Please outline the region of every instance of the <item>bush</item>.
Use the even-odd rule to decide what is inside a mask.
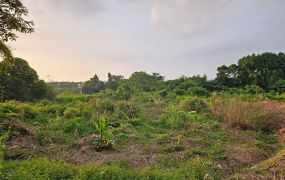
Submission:
[[[123,102],[118,103],[117,108],[117,112],[119,116],[119,118],[127,119],[131,119],[139,117],[141,113],[141,109],[138,106],[131,102],[125,102],[121,101]]]
[[[199,113],[201,112],[205,112],[207,109],[208,108],[206,103],[203,99],[196,97],[189,97],[185,99],[184,99],[179,102],[179,107],[187,111],[195,111]]]
[[[109,100],[103,100],[97,99],[93,99],[90,103],[92,107],[93,108],[101,113],[109,112],[110,113],[114,112],[115,108],[114,104]]]
[[[19,106],[19,112],[24,119],[27,120],[31,121],[32,120],[36,118],[37,114],[35,110],[31,108],[32,107],[26,104],[22,104],[24,105]]]
[[[201,87],[193,87],[188,89],[188,93],[193,96],[208,96],[209,94],[209,93],[205,88]]]
[[[175,94],[181,96],[186,94],[185,90],[181,89],[175,89],[174,92]]]
[[[273,84],[271,85],[270,89],[274,90],[280,93],[281,93],[285,92],[285,80],[279,80],[277,81]]]
[[[69,133],[71,133],[75,135],[80,135],[80,136],[84,135],[88,135],[89,134],[94,133],[95,129],[95,128],[94,124],[90,121],[84,118],[78,117],[77,118],[71,119],[65,122],[63,126],[64,132]]]
[[[70,119],[68,118],[73,118],[77,116],[78,114],[79,116],[79,110],[75,108],[74,108],[69,107],[65,109],[64,114],[63,112],[64,117]]]
[[[164,98],[165,97],[167,96],[168,92],[165,90],[161,90],[160,92],[159,90],[159,95]]]
[[[264,93],[264,91],[261,87],[254,85],[249,85],[245,86],[245,92],[248,94],[256,95],[262,93]]]

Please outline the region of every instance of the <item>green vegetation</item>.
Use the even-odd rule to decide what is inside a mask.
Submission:
[[[14,1],[6,0],[1,0],[1,4],[0,9],[1,14],[0,33],[0,55],[3,59],[12,60],[13,58],[12,53],[10,49],[4,42],[6,42],[10,40],[12,40],[12,41],[17,39],[17,34],[16,36],[15,31],[17,31],[23,33],[30,33],[34,31],[33,27],[33,23],[34,22],[25,20],[24,17],[28,15],[28,10],[25,8],[20,0],[12,0]]]
[[[129,100],[119,98],[123,92],[118,90],[107,90],[91,95],[58,96],[53,100],[44,100],[33,102],[25,102],[9,101],[0,104],[0,114],[2,126],[1,131],[3,136],[10,128],[11,132],[7,141],[1,173],[2,177],[13,179],[47,178],[54,179],[165,179],[202,179],[208,174],[207,179],[219,179],[227,177],[239,176],[246,177],[246,172],[259,176],[271,176],[273,171],[249,172],[248,168],[254,166],[275,155],[282,146],[277,134],[284,126],[284,103],[271,100],[263,100],[268,98],[266,93],[246,95],[241,93],[239,98],[226,92],[215,93],[207,97],[198,97],[190,95],[173,95],[168,91],[166,96],[161,97],[161,89],[145,92],[137,90],[131,91]]]
[[[0,64],[0,102],[7,100],[30,101],[36,99],[48,98],[48,99],[53,97],[53,93],[51,89],[46,85],[44,81],[40,80],[39,79],[36,71],[31,68],[25,60],[18,58],[12,60],[3,60]]]
[[[38,78],[36,71],[31,68],[26,61],[19,58],[13,58],[11,52],[4,42],[17,39],[14,31],[29,33],[33,31],[32,22],[23,19],[27,14],[27,10],[19,0],[1,0],[0,5],[1,18],[0,29],[0,54],[3,60],[0,64],[0,145],[1,150],[0,179],[147,179],[284,179],[285,167],[284,137],[285,133],[285,55],[269,53],[248,56],[239,60],[237,65],[219,66],[216,80],[208,80],[206,76],[183,77],[173,80],[166,80],[158,73],[148,74],[144,72],[134,72],[129,78],[109,73],[107,82],[99,80],[97,75],[85,82],[52,82],[48,84]]]
[[[120,76],[108,75],[109,79],[105,82],[99,80],[96,75],[90,80],[84,83],[53,82],[48,85],[38,79],[36,72],[22,59],[16,58],[12,61],[5,60],[1,62],[1,66],[3,77],[1,82],[2,92],[2,103],[0,103],[0,112],[2,157],[3,161],[0,170],[0,176],[6,179],[145,179],[212,179],[235,178],[247,179],[248,177],[271,178],[275,176],[282,177],[284,160],[283,160],[285,116],[285,95],[280,85],[279,90],[270,89],[271,85],[263,89],[254,83],[229,87],[219,84],[219,80],[209,81],[206,76],[182,77],[178,79],[165,81],[161,75],[155,73],[151,75],[144,72],[135,72],[127,79]],[[54,91],[57,95],[53,99]]]

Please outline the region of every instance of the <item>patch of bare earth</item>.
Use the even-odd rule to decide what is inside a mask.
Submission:
[[[7,160],[20,160],[27,159],[31,158],[36,150],[37,146],[37,144],[33,136],[23,136],[21,137],[17,137],[11,140],[10,141],[7,145],[7,148],[5,152],[4,153],[4,159]]]
[[[227,160],[219,162],[219,166],[224,170],[226,174],[233,174],[236,169],[243,168],[251,167],[256,164],[266,159],[266,155],[258,151],[249,149],[246,148],[241,145],[233,145],[235,146],[230,146],[227,148],[228,156]]]
[[[55,159],[61,160],[67,162],[74,164],[95,163],[101,164],[106,162],[115,161],[121,161],[125,160],[130,162],[131,167],[140,167],[156,163],[156,154],[153,152],[149,152],[143,149],[140,145],[132,143],[126,145],[124,148],[120,149],[109,150],[98,152],[92,147],[91,143],[99,137],[95,135],[93,136],[85,137],[77,142],[58,153]]]
[[[33,135],[34,135],[34,129],[17,119],[8,119],[3,122],[4,128],[9,129],[13,132],[17,132],[17,136],[12,136],[8,139],[7,148],[4,153],[4,159],[7,160],[12,160],[27,159],[31,158],[36,149],[37,145],[37,143]]]

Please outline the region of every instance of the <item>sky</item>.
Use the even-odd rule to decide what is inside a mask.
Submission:
[[[235,63],[242,57],[252,53],[273,52],[285,52],[285,0],[36,0],[23,0],[24,5],[29,9],[29,18],[35,22],[35,32],[31,34],[19,34],[17,41],[10,43],[15,56],[25,59],[38,73],[41,79],[51,81],[85,81],[97,74],[101,80],[106,80],[108,72],[117,75],[128,77],[135,71],[144,71],[148,73],[160,73],[167,79],[173,79],[184,75],[189,76],[199,74],[206,74],[210,80],[215,77],[217,66]]]

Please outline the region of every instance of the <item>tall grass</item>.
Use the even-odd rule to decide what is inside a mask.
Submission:
[[[279,103],[271,101],[256,101],[258,102],[251,101],[247,101],[235,98],[223,99],[215,97],[212,97],[211,101],[209,106],[210,106],[211,113],[216,119],[220,119],[224,121],[224,126],[228,128],[241,129],[245,129],[260,130],[268,132],[273,132],[281,128],[285,123],[285,108]]]

